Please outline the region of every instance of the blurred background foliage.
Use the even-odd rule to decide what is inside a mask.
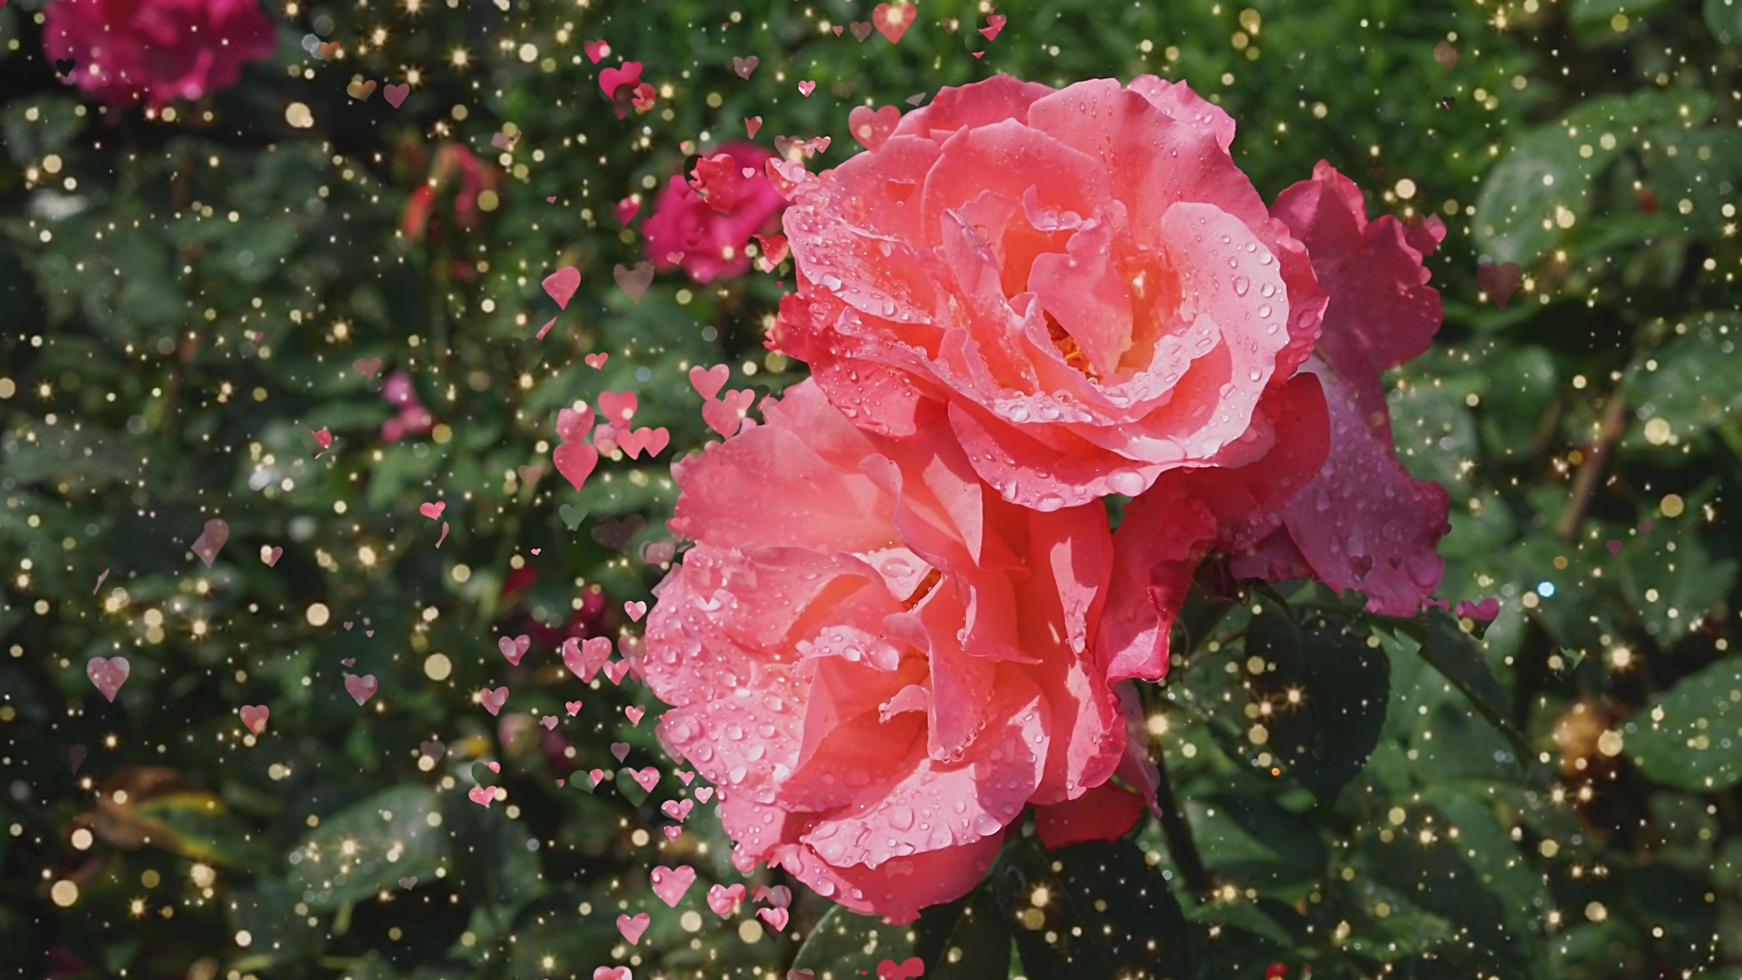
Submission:
[[[596,965],[632,964],[636,976],[781,976],[791,963],[853,977],[917,952],[938,976],[1471,977],[1742,977],[1742,659],[1735,655],[1742,402],[1736,201],[1742,177],[1742,5],[1732,0],[1368,0],[1010,4],[1003,33],[986,40],[987,9],[961,0],[927,0],[901,43],[855,38],[870,4],[679,0],[275,2],[280,51],[218,97],[156,115],[83,103],[42,56],[39,0],[0,8],[0,604],[1,858],[0,958],[22,976],[590,977]],[[652,795],[612,778],[591,792],[557,784],[573,770],[662,764],[637,688],[569,678],[552,651],[565,635],[635,636],[620,604],[647,596],[669,557],[670,461],[706,441],[688,367],[730,363],[736,386],[774,392],[802,375],[760,346],[780,289],[778,271],[702,286],[669,272],[637,304],[612,279],[647,256],[613,213],[625,196],[651,197],[697,148],[780,134],[833,137],[817,168],[857,151],[845,124],[850,106],[895,104],[999,71],[1050,83],[1151,72],[1188,81],[1239,120],[1236,157],[1268,199],[1325,158],[1359,181],[1376,211],[1443,216],[1451,234],[1430,264],[1449,314],[1437,347],[1395,379],[1392,416],[1407,463],[1454,494],[1445,597],[1500,600],[1501,613],[1480,641],[1447,618],[1379,623],[1316,591],[1234,592],[1207,574],[1166,688],[1148,691],[1154,747],[1169,775],[1165,814],[1127,841],[1052,853],[1015,843],[979,893],[901,930],[834,913],[802,894],[782,934],[742,912],[723,924],[701,902],[708,883],[738,880],[708,806],[665,841],[659,802],[690,793],[668,771]],[[605,390],[639,392],[641,424],[669,426],[673,446],[653,461],[608,460],[580,495],[548,471],[555,409]],[[651,112],[616,119],[580,46],[598,38],[645,68],[660,97]],[[538,282],[560,264],[583,269],[582,289],[542,343],[531,335],[556,312]],[[702,879],[675,912],[649,894],[649,868],[693,862]],[[88,658],[127,656],[133,675],[112,705],[84,677]],[[395,436],[385,380],[398,374],[430,417]],[[346,94],[367,79],[416,83],[402,108]],[[232,531],[210,570],[189,549],[212,517]],[[432,225],[408,233],[405,213],[433,175]],[[459,177],[447,146],[475,155],[489,204]],[[375,674],[381,691],[361,708],[345,692],[344,673]],[[612,924],[644,910],[653,926],[635,947]],[[498,636],[534,638],[517,668],[494,650]],[[496,718],[473,692],[505,683],[514,693]],[[237,720],[243,703],[272,708],[259,738]],[[480,780],[508,793],[488,810],[466,800]],[[440,499],[450,532],[419,516]]]

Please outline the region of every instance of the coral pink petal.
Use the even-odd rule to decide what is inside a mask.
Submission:
[[[1201,97],[1184,82],[1171,82],[1152,75],[1145,75],[1133,79],[1127,87],[1141,95],[1165,114],[1182,124],[1209,129],[1214,135],[1215,141],[1225,150],[1230,148],[1236,134],[1236,123],[1224,110]]]
[[[990,79],[962,86],[942,88],[928,104],[903,116],[895,131],[896,135],[934,138],[963,129],[986,125],[1006,119],[1023,118],[1032,102],[1055,91],[1046,85],[1019,80],[1007,75],[997,75]]]
[[[910,768],[893,784],[867,786],[856,805],[824,815],[800,839],[828,864],[841,868],[862,865],[874,869],[890,861],[920,853],[950,849],[998,835],[1018,818],[1041,777],[1045,757],[1035,749],[1047,743],[1048,709],[1037,688],[1009,667],[1002,667],[995,699],[987,708],[988,724],[961,759],[942,763],[915,747],[908,760]]]
[[[1080,82],[1035,102],[1029,112],[1029,125],[1096,159],[1131,212],[1132,225],[1143,242],[1146,230],[1158,228],[1162,214],[1179,202],[1211,203],[1253,229],[1264,225],[1270,215],[1250,180],[1234,163],[1213,127],[1174,120],[1138,92],[1123,90],[1113,79]]]
[[[670,525],[673,531],[718,547],[785,545],[854,552],[875,551],[895,545],[891,522],[892,501],[868,478],[839,464],[842,459],[858,460],[870,452],[870,442],[829,405],[815,385],[803,384],[790,388],[775,410],[793,424],[757,426],[673,468],[683,492]]]
[[[969,893],[985,877],[998,856],[1004,838],[998,833],[945,850],[926,851],[910,857],[894,857],[874,868],[863,866],[840,867],[829,864],[804,845],[782,845],[775,848],[772,862],[812,889],[853,912],[878,915],[898,925],[914,921],[924,907],[953,901]]]

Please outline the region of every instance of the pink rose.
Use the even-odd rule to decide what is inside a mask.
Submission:
[[[397,409],[397,414],[384,422],[381,432],[382,443],[392,444],[405,438],[422,435],[430,431],[433,425],[433,417],[420,401],[410,376],[401,370],[391,375],[385,383],[382,392],[382,398]]]
[[[736,180],[724,201],[703,197],[681,174],[673,176],[658,196],[653,215],[642,223],[647,255],[661,271],[680,266],[699,284],[739,276],[749,269],[750,258],[745,249],[753,236],[764,229],[787,202],[764,175],[764,161],[773,156],[767,150],[749,143],[734,143],[721,148],[697,168],[705,184],[708,174],[722,171],[722,155],[755,172],[747,178],[736,172]]]
[[[1326,300],[1300,241],[1271,212],[1229,154],[1233,120],[1184,86],[1145,76],[1124,87],[1114,80],[1084,81],[1060,90],[1003,77],[940,92],[927,107],[908,113],[881,145],[799,185],[783,221],[798,270],[798,292],[784,301],[772,345],[809,363],[817,382],[857,425],[893,438],[914,435],[922,406],[934,404],[977,473],[1012,502],[1044,511],[1077,505],[1111,494],[1141,494],[1167,472],[1253,463],[1269,448],[1253,425],[1262,396],[1294,375],[1317,340]]]
[[[50,61],[72,60],[72,80],[89,95],[113,105],[142,101],[155,108],[177,100],[195,100],[236,83],[245,64],[271,57],[274,49],[274,24],[255,0],[53,0],[44,10],[44,45]]]
[[[968,893],[991,865],[1007,830],[1035,805],[1046,837],[1054,843],[1125,833],[1140,815],[1144,800],[1109,779],[1152,793],[1154,782],[1126,733],[1130,715],[1094,660],[1095,632],[1112,559],[1107,517],[1100,505],[1038,512],[1009,504],[981,483],[938,413],[911,438],[894,442],[858,430],[807,380],[765,406],[766,421],[673,467],[681,492],[671,529],[698,542],[659,588],[637,664],[653,692],[670,706],[658,729],[667,748],[720,788],[721,816],[740,869],[778,865],[826,897],[857,911],[910,922],[921,908]]]
[[[1447,529],[1448,494],[1434,482],[1414,479],[1396,457],[1381,375],[1426,350],[1444,315],[1423,263],[1445,234],[1437,218],[1413,228],[1388,215],[1369,222],[1359,189],[1327,163],[1319,163],[1312,178],[1284,190],[1272,212],[1306,245],[1318,280],[1329,296],[1321,339],[1298,375],[1266,395],[1253,429],[1256,442],[1270,447],[1258,459],[1241,467],[1173,473],[1129,505],[1115,539],[1115,571],[1100,635],[1102,656],[1114,681],[1132,677],[1158,679],[1167,671],[1168,634],[1200,558],[1210,549],[1231,552],[1236,576],[1271,580],[1311,576],[1338,591],[1356,589],[1366,593],[1368,610],[1396,616],[1415,615],[1438,586],[1444,569],[1436,545]]]

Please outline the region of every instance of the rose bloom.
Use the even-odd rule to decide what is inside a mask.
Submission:
[[[1138,741],[1126,737],[1131,714],[1093,659],[1096,626],[1112,561],[1108,520],[1099,504],[1040,513],[1007,503],[981,483],[940,418],[909,440],[888,441],[854,428],[808,380],[765,407],[766,421],[673,467],[681,491],[671,529],[697,543],[659,588],[637,664],[652,692],[669,705],[658,730],[668,749],[720,788],[721,816],[741,871],[775,865],[847,908],[908,922],[923,908],[971,891],[995,859],[1005,835],[1033,805],[1043,840],[1055,844],[1121,835],[1134,824],[1154,786]]]
[[[142,101],[155,108],[177,100],[195,100],[236,83],[245,64],[271,57],[274,49],[274,24],[256,0],[53,0],[44,10],[44,45],[50,61],[73,60],[72,79],[84,92],[111,105]]]
[[[885,437],[912,438],[935,409],[979,475],[1013,503],[1048,511],[1115,494],[1136,497],[1117,534],[1116,567],[1098,643],[1111,680],[1160,677],[1166,669],[1167,634],[1200,560],[1212,550],[1233,553],[1235,574],[1271,579],[1311,574],[1337,589],[1362,588],[1375,611],[1410,614],[1438,584],[1442,566],[1433,547],[1446,528],[1444,490],[1411,478],[1395,458],[1380,374],[1426,349],[1442,311],[1421,262],[1444,234],[1437,219],[1414,229],[1388,217],[1368,222],[1358,189],[1326,164],[1269,208],[1231,158],[1235,121],[1183,85],[1152,78],[1086,81],[1059,89],[998,77],[940,93],[929,106],[907,114],[878,147],[799,184],[783,220],[797,266],[797,293],[784,299],[770,346],[809,362],[817,382],[855,425]]]
[[[753,235],[764,230],[787,202],[763,174],[764,162],[772,156],[769,151],[749,143],[732,143],[718,150],[756,173],[735,189],[731,210],[724,214],[693,188],[682,174],[674,175],[657,198],[653,214],[642,225],[647,255],[661,272],[680,266],[697,282],[703,284],[744,274],[751,264],[746,249]]]
[[[856,424],[888,436],[912,435],[920,404],[945,405],[947,425],[980,475],[1010,501],[1042,511],[1072,506],[1112,494],[1137,495],[1170,470],[1250,463],[1267,448],[1251,431],[1255,409],[1272,382],[1292,376],[1312,348],[1326,301],[1300,242],[1270,211],[1229,155],[1233,122],[1182,84],[1140,77],[1127,88],[1112,80],[1084,81],[1059,90],[1002,76],[940,93],[928,106],[908,114],[879,147],[800,184],[783,221],[798,271],[798,292],[783,302],[773,345],[808,362],[819,384]]]

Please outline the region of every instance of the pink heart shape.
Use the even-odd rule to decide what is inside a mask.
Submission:
[[[638,600],[631,600],[624,603],[624,608],[626,613],[633,622],[639,622],[645,614],[646,610],[646,603]]]
[[[1523,271],[1516,262],[1506,262],[1497,264],[1485,262],[1479,264],[1477,272],[1478,284],[1499,309],[1504,309],[1523,280]]]
[[[240,719],[246,728],[256,736],[260,735],[268,723],[270,712],[269,707],[262,705],[242,705],[239,710]]]
[[[669,818],[681,823],[685,821],[695,805],[693,800],[667,800],[661,804],[661,811]]]
[[[610,746],[610,751],[620,764],[626,759],[631,747],[625,742],[613,742]]]
[[[603,368],[609,359],[609,353],[593,353],[585,355],[584,360],[587,366],[596,370]]]
[[[377,693],[379,686],[377,678],[373,675],[357,675],[346,673],[344,677],[344,684],[348,693],[359,706],[363,705]]]
[[[629,706],[624,708],[624,712],[631,722],[632,726],[638,726],[639,722],[645,715],[645,710],[638,706]]]
[[[479,691],[479,700],[488,712],[493,716],[498,716],[500,711],[505,704],[510,694],[508,686],[500,686],[492,690],[487,688]]]
[[[789,920],[789,913],[787,909],[781,908],[762,908],[757,910],[757,917],[761,919],[777,932],[783,931]]]
[[[496,787],[479,785],[468,790],[468,798],[477,805],[487,808],[494,802]]]
[[[670,436],[668,429],[663,427],[656,429],[645,428],[629,430],[617,436],[617,445],[631,459],[637,458],[644,452],[650,457],[655,456],[669,444]]]
[[[565,709],[569,716],[573,717],[579,713],[583,706],[583,702],[577,700],[565,702]]]
[[[881,2],[874,9],[872,22],[878,31],[892,44],[898,43],[917,18],[917,7],[909,2],[896,5]]]
[[[395,109],[399,108],[408,96],[410,91],[409,86],[405,84],[390,84],[385,85],[383,90],[385,100]]]
[[[756,395],[752,389],[742,389],[725,393],[719,400],[705,403],[702,412],[704,420],[710,429],[728,439],[740,430]]]
[[[592,63],[596,64],[609,54],[611,49],[607,41],[600,40],[583,41],[584,52]]]
[[[631,420],[638,408],[638,396],[633,392],[617,392],[605,391],[600,394],[597,400],[598,407],[606,422],[618,426],[623,426]]]
[[[613,685],[620,685],[623,678],[628,672],[630,668],[629,662],[625,660],[618,660],[605,663],[602,670]]]
[[[515,637],[501,636],[497,642],[498,649],[511,665],[518,666],[524,656],[530,649],[531,639],[525,634]]]
[[[650,875],[650,883],[655,894],[670,907],[675,908],[696,879],[696,872],[693,867],[686,865],[675,868],[663,866],[655,867]]]
[[[593,410],[583,404],[580,408],[565,407],[559,410],[555,425],[558,441],[565,443],[578,443],[584,441],[593,429],[596,419]]]
[[[634,980],[631,970],[626,966],[608,967],[601,966],[596,968],[592,976],[592,980]]]
[[[560,309],[565,309],[581,282],[581,272],[574,267],[568,266],[559,269],[545,277],[542,283],[545,292],[556,302]]]
[[[633,768],[626,769],[633,781],[645,791],[650,792],[660,779],[660,774],[656,767],[649,766],[638,770]]]
[[[261,560],[268,567],[274,567],[282,556],[283,552],[282,547],[274,546],[263,546],[261,554]]]
[[[884,143],[894,131],[900,120],[900,109],[895,106],[887,106],[874,110],[866,106],[857,106],[849,112],[849,128],[853,138],[868,150],[875,150]]]
[[[712,885],[707,894],[707,905],[720,918],[727,918],[745,898],[745,887],[741,882],[730,886]]]
[[[695,797],[700,803],[705,804],[711,800],[715,791],[713,787],[706,786],[697,788],[695,792]]]
[[[631,297],[632,301],[638,304],[651,284],[655,270],[651,262],[643,261],[632,268],[627,268],[621,264],[616,264],[613,269],[613,277],[620,288]]]
[[[584,641],[571,637],[565,640],[562,649],[562,657],[565,667],[584,683],[590,683],[599,670],[610,658],[612,651],[611,639],[602,636],[588,638]]]
[[[806,80],[799,82],[797,86],[802,95],[807,98],[814,92],[816,85],[815,81]]]
[[[419,511],[421,515],[432,521],[440,519],[445,510],[446,502],[428,502],[422,503],[419,507]]]
[[[641,913],[634,916],[620,914],[616,920],[617,928],[626,941],[633,945],[638,945],[639,940],[650,925],[651,919],[650,915],[646,913]]]
[[[708,368],[693,366],[689,369],[688,377],[692,386],[704,401],[712,401],[730,379],[730,367],[725,364],[717,364]]]
[[[557,470],[571,485],[577,492],[581,490],[590,475],[596,467],[599,460],[598,450],[593,446],[582,443],[560,444],[553,452],[553,462]]]
[[[118,656],[110,658],[94,657],[87,662],[86,675],[111,704],[130,675],[130,663],[125,657]]]
[[[923,961],[918,957],[910,957],[900,963],[887,959],[880,962],[877,969],[878,980],[914,980],[924,976],[925,970]]]

